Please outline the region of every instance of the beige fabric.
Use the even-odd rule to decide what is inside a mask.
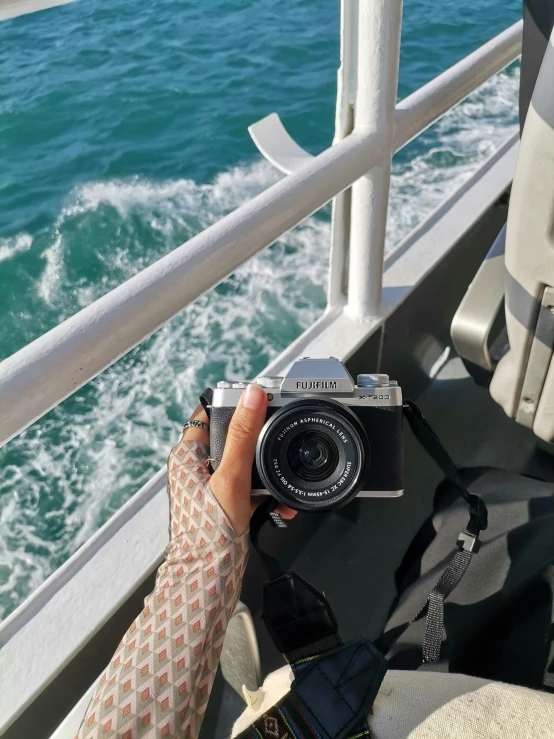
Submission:
[[[233,726],[232,737],[234,737],[249,726],[262,714],[274,705],[289,691],[292,678],[292,672],[289,666],[287,665],[269,674],[264,681],[262,689],[264,694],[263,701],[257,704],[257,709],[247,708],[239,717]]]
[[[554,695],[461,675],[430,672],[388,671],[373,708],[373,715],[369,716],[372,739],[554,739]],[[292,678],[291,670],[286,666],[268,676],[264,682],[264,701],[258,710],[247,709],[235,723],[232,736],[236,736],[288,692]]]
[[[514,686],[449,673],[389,671],[376,701],[370,723],[373,739],[429,739],[439,737],[443,739],[546,739],[554,736],[554,695]]]

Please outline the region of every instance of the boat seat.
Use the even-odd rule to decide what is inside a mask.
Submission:
[[[386,675],[368,720],[373,739],[472,739],[503,739],[510,736],[526,739],[550,736],[554,725],[554,695],[525,688],[458,674],[420,671],[405,671],[389,670]],[[262,688],[263,698],[256,708],[248,707],[235,723],[232,736],[236,736],[289,691],[292,674],[288,665],[272,673],[265,680]]]
[[[490,393],[509,416],[532,430],[541,439],[548,442],[554,441],[554,365],[552,361],[554,342],[554,84],[554,0],[544,0],[527,4],[527,26],[522,67],[522,90],[520,100],[524,126],[511,194],[507,225],[491,249],[469,288],[453,320],[452,339],[457,351],[477,377],[484,372],[494,373],[490,382]],[[537,56],[546,47],[529,102],[531,78],[538,65]],[[531,49],[533,54],[531,63],[524,53]],[[537,33],[545,40],[543,47],[537,42]],[[505,316],[505,337],[500,327]],[[550,40],[546,42],[545,32],[550,32]]]

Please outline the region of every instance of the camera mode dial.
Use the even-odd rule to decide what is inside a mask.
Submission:
[[[265,388],[275,388],[280,389],[283,379],[284,378],[277,376],[262,376],[257,379],[257,383],[261,386]]]
[[[389,376],[385,374],[361,374],[357,376],[357,386],[366,388],[370,387],[374,387],[389,386]]]

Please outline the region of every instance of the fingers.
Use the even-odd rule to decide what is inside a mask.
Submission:
[[[267,402],[265,393],[258,385],[250,385],[243,394],[231,421],[221,463],[217,471],[211,478],[210,488],[229,518],[236,532],[241,535],[247,527],[251,513],[257,506],[256,499],[250,499],[251,481],[251,474],[257,440],[266,418]],[[182,442],[199,441],[209,446],[209,434],[206,430],[196,427],[188,427],[183,433]],[[297,512],[283,505],[278,505],[275,510],[285,519],[289,520],[295,517]],[[198,420],[208,424],[208,417],[200,404],[191,415],[190,420]]]
[[[251,383],[243,393],[230,423],[221,463],[211,479],[210,484],[212,491],[227,514],[236,532],[240,535],[247,528],[251,510],[250,503],[251,477],[252,469],[258,437],[266,419],[267,397],[262,387]]]
[[[182,441],[200,441],[209,446],[209,433],[204,429],[197,427],[190,427],[185,429],[182,436]],[[208,424],[208,418],[206,413],[201,405],[198,405],[191,416],[189,420],[197,420]]]
[[[291,520],[296,517],[298,511],[295,510],[284,505],[281,504],[276,507],[276,512],[280,514],[282,518],[287,520]]]
[[[251,474],[258,437],[266,418],[267,399],[264,391],[259,385],[251,384],[244,392],[230,422],[221,463],[218,468],[217,475],[233,485],[236,490],[250,494],[251,482]]]
[[[290,520],[294,518],[297,514],[297,511],[282,504],[277,504],[274,510],[281,515],[283,519]],[[253,514],[258,507],[265,501],[267,501],[267,495],[256,495],[251,497],[251,513]]]

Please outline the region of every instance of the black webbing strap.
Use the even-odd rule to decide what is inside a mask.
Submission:
[[[481,497],[469,491],[463,482],[455,464],[419,408],[412,401],[405,401],[404,406],[404,413],[414,435],[468,504],[470,515],[466,530],[460,533],[457,542],[458,548],[422,608],[413,620],[417,620],[426,612],[425,632],[422,648],[422,657],[424,662],[435,663],[439,661],[444,628],[444,602],[463,578],[473,555],[479,551],[479,533],[488,527],[488,512],[485,504]]]
[[[427,613],[422,651],[423,662],[430,663],[435,663],[439,661],[444,627],[444,601],[460,582],[468,567],[473,553],[465,550],[458,550],[434,587],[429,596],[426,604],[414,620],[418,619],[426,607]]]
[[[202,406],[207,415],[210,421],[211,415],[211,411],[213,396],[213,390],[208,387],[202,393],[199,397]]]
[[[488,524],[488,512],[485,504],[480,496],[469,492],[460,477],[458,469],[436,434],[419,408],[411,401],[405,401],[403,408],[405,416],[415,437],[440,468],[447,478],[456,488],[469,505],[470,517],[467,527],[467,532],[477,537],[481,531],[486,529]]]

